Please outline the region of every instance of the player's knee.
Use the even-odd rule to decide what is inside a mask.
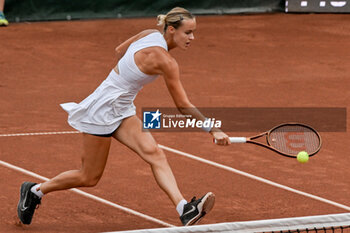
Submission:
[[[96,186],[99,181],[101,177],[101,175],[92,175],[86,174],[81,177],[81,182],[83,187],[92,187]]]
[[[161,163],[165,161],[166,161],[166,157],[161,148],[159,148],[159,146],[155,144],[156,145],[147,145],[147,146],[143,148],[143,156],[146,160],[148,163],[152,164]]]
[[[143,144],[145,145],[141,145],[141,153],[147,156],[151,156],[156,155],[158,154],[160,149],[157,144]]]

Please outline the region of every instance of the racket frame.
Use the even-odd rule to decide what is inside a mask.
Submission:
[[[318,147],[317,150],[316,150],[309,154],[309,158],[310,157],[316,154],[320,149],[322,144],[322,140],[319,133],[313,128],[307,125],[299,123],[289,122],[290,123],[285,123],[278,125],[267,131],[251,137],[246,137],[243,141],[244,137],[230,137],[230,141],[233,143],[250,143],[258,145],[266,148],[276,152],[284,156],[292,158],[296,158],[298,156],[297,155],[285,153],[280,151],[272,146],[271,147],[270,139],[270,133],[278,128],[285,126],[301,126],[309,129],[316,134],[320,142]],[[264,144],[264,143],[254,140],[264,136],[266,136],[266,144]]]

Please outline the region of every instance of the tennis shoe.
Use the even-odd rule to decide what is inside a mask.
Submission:
[[[31,191],[31,189],[36,183],[29,182],[25,182],[21,185],[20,192],[20,200],[19,200],[17,208],[18,216],[20,220],[23,224],[30,224],[32,220],[34,213],[35,209],[41,204],[41,198],[40,198],[35,194]]]
[[[5,17],[4,13],[2,12],[0,12],[0,26],[7,26],[9,24],[6,18]]]
[[[179,217],[183,225],[186,226],[197,224],[204,216],[210,212],[214,205],[215,201],[215,196],[213,193],[209,192],[198,200],[196,200],[196,197],[193,197],[191,201],[184,206],[183,214]]]

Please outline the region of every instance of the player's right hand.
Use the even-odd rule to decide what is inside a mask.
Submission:
[[[211,133],[213,137],[213,141],[218,145],[223,145],[225,146],[231,144],[230,139],[229,141],[229,136],[223,132],[221,131],[217,132],[211,132]]]

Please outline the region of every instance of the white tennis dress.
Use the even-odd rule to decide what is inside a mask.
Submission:
[[[134,54],[139,50],[150,47],[158,46],[168,50],[167,44],[164,38],[160,32],[154,32],[136,41],[131,44],[123,57],[119,60],[118,65],[119,75],[113,69],[109,75],[94,92],[78,104],[73,102],[61,104],[61,106],[68,114],[68,122],[71,126],[79,131],[91,134],[109,134],[116,130],[124,119],[136,114],[136,109],[133,102],[137,94],[145,84],[152,82],[159,75],[148,75],[140,71],[135,63]]]

